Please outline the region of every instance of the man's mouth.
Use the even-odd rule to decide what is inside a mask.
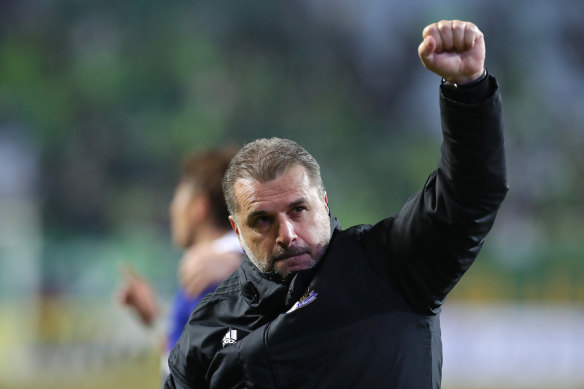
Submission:
[[[293,258],[298,257],[304,254],[310,254],[310,251],[306,249],[302,248],[302,249],[289,250],[279,255],[275,256],[274,261],[275,262]]]

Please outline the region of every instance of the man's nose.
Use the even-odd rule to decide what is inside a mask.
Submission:
[[[277,243],[284,247],[287,247],[298,238],[296,234],[294,225],[291,221],[284,217],[281,217],[279,223],[278,230]]]

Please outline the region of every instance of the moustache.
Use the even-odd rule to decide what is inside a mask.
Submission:
[[[309,247],[299,246],[295,246],[293,247],[289,247],[286,249],[282,249],[282,251],[274,254],[272,257],[273,262],[279,261],[282,260],[292,257],[304,254],[308,254],[312,253]]]

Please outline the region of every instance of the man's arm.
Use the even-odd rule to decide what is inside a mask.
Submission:
[[[188,350],[189,344],[185,344],[187,349],[185,353],[183,346],[180,342],[184,340],[182,337],[171,351],[168,360],[169,368],[170,370],[164,384],[164,389],[199,389],[208,388],[209,386],[205,379],[199,370],[199,366],[193,366],[193,361],[189,362],[187,361],[191,358],[187,354],[192,350]]]
[[[180,385],[180,384],[177,385],[172,375],[169,375],[166,379],[164,385],[164,389],[189,389],[185,387]]]
[[[241,251],[229,251],[219,252],[212,243],[208,244],[199,244],[185,251],[179,266],[178,274],[181,287],[185,290],[188,295],[195,298],[212,285],[216,285],[227,278],[231,274],[241,265],[242,257]]]
[[[423,34],[424,40],[419,47],[419,54],[425,66],[447,80],[441,87],[441,109],[443,136],[442,154],[437,170],[431,174],[422,190],[407,202],[396,217],[381,222],[373,228],[367,239],[371,256],[385,261],[379,265],[406,299],[418,309],[428,312],[436,312],[449,292],[476,257],[486,235],[493,224],[496,212],[507,191],[499,94],[496,81],[484,72],[485,49],[483,35],[473,23],[455,21],[447,22],[443,21],[426,27]]]

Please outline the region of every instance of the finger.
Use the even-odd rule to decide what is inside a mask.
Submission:
[[[420,59],[424,62],[430,61],[434,53],[436,45],[436,41],[435,40],[432,36],[427,36],[421,43],[418,48],[418,52]]]
[[[419,57],[424,66],[429,69],[433,67],[434,60],[435,56],[436,46],[436,40],[431,36],[427,36],[424,40],[418,47],[418,51]]]
[[[454,20],[452,23],[453,41],[453,49],[456,51],[465,51],[465,36],[466,22],[458,20]]]
[[[425,27],[423,31],[423,38],[425,39],[429,37],[432,37],[434,41],[435,46],[433,47],[433,51],[438,53],[442,51],[443,49],[443,44],[441,36],[439,31],[438,30],[438,25],[436,22]]]
[[[478,39],[482,38],[482,33],[475,24],[471,23],[472,22],[467,22],[465,27],[464,38],[464,45],[466,50],[470,50],[474,47],[475,43]]]
[[[123,287],[121,287],[115,291],[114,296],[115,299],[120,305],[125,306],[129,305],[130,299],[130,294],[127,288]]]
[[[439,22],[437,27],[441,37],[442,41],[442,51],[449,51],[453,50],[453,38],[452,21],[445,21],[443,20]]]

